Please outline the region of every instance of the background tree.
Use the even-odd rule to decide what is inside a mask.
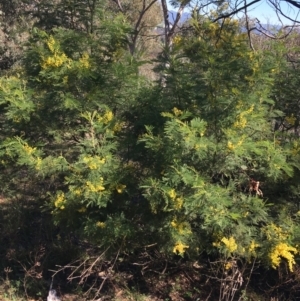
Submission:
[[[157,34],[155,31],[156,26],[162,21],[162,15],[161,8],[157,0],[147,1],[149,0],[121,1],[116,1],[112,0],[112,9],[120,12],[125,15],[127,20],[132,26],[132,30],[128,36],[128,42],[130,53],[135,56],[137,53],[150,52],[149,48],[153,50],[153,45],[151,48],[151,42],[155,39]],[[156,47],[160,47],[157,44]]]

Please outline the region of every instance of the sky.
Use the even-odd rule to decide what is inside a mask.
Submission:
[[[267,2],[266,0],[262,0],[262,1],[257,4],[258,5],[253,5],[253,8],[249,9],[249,14],[250,16],[258,18],[261,22],[262,23],[266,24],[267,23],[274,25],[280,24],[280,22],[274,10]],[[281,6],[281,8],[284,14],[292,18],[294,18],[300,21],[300,10],[294,7],[288,6],[288,4],[282,1]],[[281,16],[280,15],[281,21],[282,21],[284,25],[291,25],[293,22],[289,20]]]
[[[274,10],[267,2],[267,0],[261,0],[261,1],[248,8],[248,14],[250,17],[257,18],[261,21],[262,24],[281,25],[281,24]],[[279,1],[281,2],[281,8],[284,13],[285,14],[292,18],[296,18],[299,22],[300,20],[300,10],[294,7],[291,8],[290,6],[283,1]],[[284,25],[291,25],[292,23],[291,21],[283,17],[281,17],[281,21],[282,21]],[[246,0],[249,4],[252,0]],[[172,9],[171,5],[169,9]]]

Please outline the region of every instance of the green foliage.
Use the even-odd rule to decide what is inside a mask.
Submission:
[[[153,173],[143,184],[144,194],[150,203],[152,212],[165,219],[168,226],[162,222],[161,229],[170,240],[165,242],[165,247],[169,250],[182,255],[186,252],[190,257],[199,252],[219,252],[224,255],[245,258],[258,257],[266,262],[273,262],[275,247],[284,242],[288,253],[289,244],[295,245],[299,240],[292,239],[293,231],[277,240],[272,235],[266,234],[274,225],[279,232],[284,230],[287,219],[297,228],[295,219],[282,214],[282,206],[278,206],[270,188],[263,200],[259,198],[260,194],[252,195],[249,185],[250,180],[269,182],[275,187],[283,181],[293,177],[295,165],[291,162],[289,149],[277,143],[272,124],[274,119],[284,113],[274,109],[274,103],[270,98],[274,81],[271,70],[280,64],[279,59],[268,53],[254,53],[247,49],[246,36],[238,31],[237,22],[229,21],[219,25],[200,20],[195,26],[192,36],[178,37],[173,51],[169,56],[166,86],[160,95],[165,101],[174,105],[172,113],[161,113],[167,120],[164,125],[164,129],[157,134],[153,134],[153,128],[148,127],[146,132],[140,140],[155,158],[159,157],[163,165],[158,173]],[[293,255],[284,256],[280,255],[287,259],[292,270]]]
[[[128,51],[128,36],[130,28],[123,15],[105,14],[100,8],[95,13],[98,19],[84,23],[86,19],[78,20],[78,24],[86,24],[86,31],[56,28],[48,32],[37,28],[32,30],[21,65],[12,70],[0,79],[0,110],[1,142],[0,147],[2,192],[5,196],[18,195],[22,191],[42,205],[43,212],[49,215],[65,237],[71,233],[90,244],[110,252],[116,258],[122,253],[128,255],[137,253],[142,247],[156,244],[161,254],[170,258],[178,255],[194,261],[202,254],[220,259],[218,271],[236,268],[235,260],[246,265],[253,260],[269,267],[278,268],[284,261],[290,271],[294,269],[300,236],[298,203],[299,193],[299,158],[298,117],[291,112],[298,107],[292,91],[277,88],[285,85],[283,74],[293,77],[292,86],[297,88],[298,74],[282,56],[286,52],[284,45],[274,44],[271,51],[250,51],[247,38],[235,20],[226,20],[222,23],[212,23],[202,16],[191,20],[191,27],[184,36],[179,34],[174,38],[172,49],[162,53],[155,67],[164,79],[150,84],[138,75],[139,64]],[[19,183],[29,182],[27,189],[21,190]]]
[[[2,124],[6,132],[1,146],[2,162],[4,166],[11,164],[15,167],[16,177],[21,176],[17,169],[26,169],[31,176],[49,186],[46,208],[50,209],[56,223],[62,224],[91,238],[93,242],[104,244],[103,233],[107,223],[112,225],[106,233],[111,244],[126,236],[126,231],[122,232],[116,225],[120,223],[120,229],[126,221],[121,209],[124,205],[118,196],[124,193],[126,187],[122,165],[122,160],[119,156],[118,146],[119,136],[124,124],[119,117],[126,108],[128,101],[134,94],[129,91],[130,87],[137,84],[135,63],[126,59],[123,27],[115,24],[121,20],[115,20],[110,27],[95,33],[93,37],[58,28],[51,34],[35,29],[29,43],[27,53],[24,59],[24,69],[14,76],[9,76],[1,78],[1,102],[3,113]],[[110,216],[105,209],[110,202],[113,209]]]

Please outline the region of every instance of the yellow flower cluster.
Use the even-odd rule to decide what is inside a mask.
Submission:
[[[58,53],[56,52],[52,55],[54,56],[49,56],[45,59],[43,61],[41,65],[43,69],[46,69],[50,67],[59,67],[63,65],[65,63],[69,63],[70,61],[70,59],[63,53]]]
[[[89,54],[85,52],[79,60],[80,65],[84,68],[88,69],[90,67]]]
[[[295,123],[297,119],[294,115],[293,113],[291,116],[289,116],[285,117],[285,121],[286,121],[291,125],[295,125]]]
[[[23,146],[23,150],[29,155],[30,155],[37,149],[35,148],[30,147],[26,142]]]
[[[74,192],[74,194],[78,196],[81,195],[82,192],[81,189],[75,189]]]
[[[168,194],[170,197],[170,198],[174,200],[176,197],[176,191],[173,189],[171,189],[168,193]]]
[[[105,226],[106,226],[104,222],[98,221],[96,224],[97,227],[101,228],[105,228]]]
[[[207,35],[211,37],[211,39],[216,37],[217,41],[213,44],[218,48],[219,48],[230,41],[230,45],[234,47],[239,46],[243,43],[245,39],[245,35],[243,34],[236,35],[235,33],[237,28],[238,28],[238,21],[236,20],[232,20],[226,19],[222,25],[222,28],[220,29],[220,24],[216,22],[208,24],[207,29]],[[210,13],[211,17],[215,18],[216,17],[213,17],[218,15],[218,11],[210,11]],[[223,28],[224,26],[224,30],[221,30]],[[243,53],[240,54],[243,55]]]
[[[254,52],[252,51],[250,51],[247,53],[250,60],[253,60],[254,58]]]
[[[172,227],[173,227],[177,230],[179,234],[183,235],[192,233],[192,230],[191,232],[190,226],[188,222],[177,222],[176,219],[171,222]]]
[[[225,264],[224,265],[225,270],[229,270],[232,266],[232,262],[228,262]]]
[[[37,171],[40,170],[42,162],[42,159],[39,157],[38,156],[36,160],[36,164],[35,168]]]
[[[282,241],[288,239],[289,233],[285,231],[280,227],[277,226],[273,223],[271,223],[265,230],[266,235],[268,240],[274,240],[274,238],[280,241]]]
[[[183,204],[183,199],[182,197],[178,197],[178,198],[173,199],[174,203],[174,207],[176,210],[180,210],[182,208]]]
[[[47,69],[49,67],[59,67],[65,63],[67,62],[68,63],[71,61],[63,52],[59,51],[59,45],[51,35],[47,42],[47,43],[49,50],[54,54],[51,56],[49,56],[43,60],[41,65],[43,69]]]
[[[122,194],[124,190],[126,187],[126,185],[118,184],[116,187],[117,192],[120,194]]]
[[[236,150],[236,148],[241,146],[244,140],[244,137],[242,137],[242,139],[238,141],[236,145],[235,145],[230,141],[228,141],[227,146],[228,149],[233,151],[235,148]]]
[[[180,116],[182,113],[182,111],[178,109],[175,107],[174,106],[173,111],[174,115],[176,116]]]
[[[210,23],[209,25],[209,29],[213,31],[214,31],[219,29],[219,27],[218,23]]]
[[[213,246],[219,248],[221,245],[221,240],[222,234],[219,232],[215,232],[213,235],[215,241],[212,243]]]
[[[57,48],[57,44],[54,38],[52,37],[54,36],[49,36],[51,37],[47,40],[47,44],[49,49],[52,53],[56,50],[54,49]]]
[[[188,245],[184,245],[181,241],[177,241],[179,242],[176,242],[175,247],[174,245],[173,252],[176,254],[183,255],[185,253],[185,249],[189,248],[189,246]]]
[[[108,110],[108,111],[105,112],[103,116],[99,116],[101,115],[97,114],[97,120],[104,123],[104,124],[108,124],[113,118],[114,117],[113,112]]]
[[[99,184],[95,185],[93,184],[89,181],[86,182],[86,186],[88,187],[89,191],[94,192],[100,192],[105,190],[105,187],[103,185],[103,178],[100,178],[100,180]]]
[[[13,118],[13,122],[18,123],[20,123],[21,119],[22,118],[14,116]]]
[[[293,143],[293,147],[291,151],[294,156],[298,154],[300,150],[300,146],[298,141],[294,141]]]
[[[88,156],[83,158],[83,162],[87,165],[89,169],[94,170],[99,168],[99,166],[100,166],[106,162],[105,158],[102,158],[102,159],[98,156]]]
[[[176,46],[180,45],[182,42],[182,37],[180,36],[175,36],[173,39],[173,44]]]
[[[115,132],[120,132],[123,127],[125,123],[123,122],[118,122],[114,125],[113,130]]]
[[[249,114],[253,112],[254,108],[254,105],[252,104],[249,109],[244,112],[245,114]]]
[[[247,119],[246,119],[245,115],[248,115],[252,113],[254,108],[254,105],[250,105],[252,106],[247,110],[243,112],[238,115],[237,120],[234,124],[234,127],[237,128],[243,128],[245,127],[247,123]]]
[[[281,168],[281,166],[277,164],[273,164],[274,169],[280,170]]]
[[[275,268],[276,268],[280,265],[281,259],[282,258],[286,259],[288,263],[289,269],[292,273],[293,269],[293,265],[295,264],[294,255],[295,254],[297,254],[297,249],[288,245],[285,243],[278,243],[269,255],[272,263],[272,267]]]
[[[76,196],[77,196],[81,195],[83,191],[81,190],[83,189],[75,186],[70,185],[69,187],[69,191],[71,192]]]
[[[64,202],[65,204],[65,196],[63,192],[59,192],[61,193],[58,193],[56,199],[54,203],[55,207],[61,209],[61,210],[65,209]]]
[[[87,207],[82,207],[76,211],[80,212],[78,213],[85,213],[87,209],[85,208]]]
[[[251,253],[255,253],[255,249],[261,245],[258,244],[254,242],[256,241],[252,240],[250,245],[249,248],[249,252]]]
[[[235,146],[234,145],[231,141],[228,141],[227,145],[228,149],[233,150],[234,150]]]
[[[239,115],[238,119],[234,124],[233,126],[236,128],[245,128],[246,124],[247,124],[247,120],[244,116],[240,115]]]
[[[103,123],[106,124],[110,122],[113,118],[114,116],[112,112],[113,111],[106,111],[103,117],[102,118]]]
[[[213,215],[219,214],[221,215],[225,215],[226,211],[223,209],[218,209],[212,206],[209,207],[209,208],[212,212]]]
[[[235,252],[233,251],[237,250],[237,245],[234,238],[232,237],[231,236],[228,240],[226,237],[223,237],[221,240],[221,242],[223,242],[230,253],[231,252]]]

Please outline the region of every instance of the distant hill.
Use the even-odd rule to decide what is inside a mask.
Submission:
[[[273,32],[273,33],[280,30],[282,27],[279,25],[261,24],[260,23],[261,27],[257,22],[257,28],[261,30],[263,32]],[[180,20],[179,25],[184,23],[189,19],[191,18],[191,14],[188,12],[183,12],[183,13]],[[177,13],[176,11],[169,11],[168,14],[169,20],[171,24],[173,24],[175,20]],[[259,34],[261,34],[261,32],[257,30],[254,30],[254,33]],[[244,28],[242,28],[242,31],[244,32],[247,30]]]
[[[191,16],[189,12],[183,12],[183,14],[182,15],[179,23],[182,24],[186,22],[190,17]],[[171,24],[173,24],[176,18],[177,12],[173,11],[169,11],[168,14],[169,20]]]

